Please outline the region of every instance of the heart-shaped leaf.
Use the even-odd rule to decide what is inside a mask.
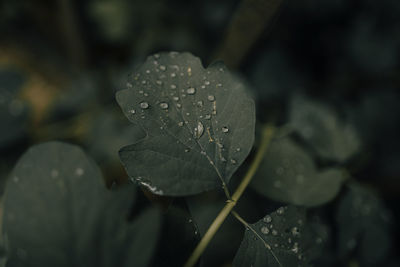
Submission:
[[[258,192],[267,197],[277,201],[299,205],[308,206],[315,206],[323,204],[334,198],[337,194],[344,180],[344,176],[341,170],[332,168],[319,172],[316,167],[311,157],[298,145],[288,137],[281,137],[273,140],[263,159],[262,163],[253,180],[251,186]]]
[[[244,238],[234,259],[233,266],[237,267],[242,266],[251,266],[258,267],[307,266],[307,263],[316,257],[315,252],[315,246],[320,246],[324,241],[306,228],[306,218],[305,209],[292,206],[286,207],[282,207],[253,224],[249,224],[250,227],[246,228]]]
[[[127,85],[128,89],[117,92],[117,100],[123,111],[131,122],[141,125],[148,135],[144,141],[123,148],[120,152],[121,159],[130,177],[156,194],[176,196],[194,194],[220,187],[222,183],[228,183],[231,177],[250,152],[254,140],[255,112],[253,100],[247,96],[245,86],[220,63],[213,64],[205,70],[199,59],[188,53],[171,52],[152,56],[134,73]]]
[[[130,187],[120,189],[118,193],[109,191],[104,186],[99,168],[76,146],[55,142],[34,146],[24,154],[17,164],[12,174],[6,189],[4,208],[4,229],[7,237],[9,253],[8,266],[105,266],[147,266],[150,260],[156,244],[160,226],[160,214],[155,210],[151,209],[143,212],[131,224],[126,219],[130,208],[134,199],[135,193]]]
[[[351,124],[340,121],[336,113],[327,106],[325,106],[318,102],[312,101],[300,96],[296,96],[292,100],[290,108],[290,124],[320,157],[326,159],[341,162],[345,161],[359,151],[361,145],[360,140],[355,129]]]
[[[336,217],[338,224],[339,250],[339,254],[341,258],[345,257],[356,250],[359,260],[366,266],[383,266],[382,261],[386,259],[391,246],[391,227],[392,225],[390,213],[380,199],[371,192],[357,184],[351,184],[348,190],[340,202],[338,211]]]

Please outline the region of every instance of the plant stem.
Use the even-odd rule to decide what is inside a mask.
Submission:
[[[249,169],[230,200],[228,200],[226,204],[212,223],[203,237],[184,266],[187,267],[193,267],[196,263],[208,245],[211,240],[234,207],[246,188],[249,184],[251,180],[259,166],[263,157],[272,138],[274,130],[274,127],[270,125],[265,125],[262,130],[262,140],[258,151]]]

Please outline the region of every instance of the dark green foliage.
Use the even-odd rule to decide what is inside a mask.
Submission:
[[[99,168],[76,146],[55,142],[35,146],[28,150],[19,161],[11,175],[6,191],[4,203],[4,228],[7,239],[8,257],[7,266],[148,266],[155,248],[160,228],[160,213],[153,209],[144,210],[131,222],[127,221],[129,209],[135,198],[135,188],[131,186],[112,192],[105,188]]]
[[[361,263],[365,266],[378,266],[383,264],[387,258],[391,245],[392,240],[391,231],[392,219],[390,213],[380,199],[367,189],[355,184],[350,184],[346,193],[340,201],[336,217],[338,225],[338,247],[340,257],[344,258],[354,253]]]
[[[297,205],[308,206],[315,206],[323,204],[334,198],[338,193],[344,179],[344,175],[342,170],[334,168],[326,169],[321,171],[317,169],[311,157],[297,144],[289,137],[281,137],[275,139],[271,144],[255,177],[252,183],[253,189],[265,196],[274,200]]]
[[[147,134],[147,138],[140,142],[124,148],[120,151],[120,157],[130,177],[156,194],[177,196],[195,194],[222,186],[222,181],[227,184],[231,177],[250,152],[254,139],[255,116],[254,103],[246,94],[244,85],[236,78],[219,62],[204,69],[199,59],[188,53],[171,52],[151,56],[133,75],[127,85],[128,89],[117,92],[117,101],[130,121],[143,127]]]
[[[263,267],[266,266],[270,267],[275,266],[279,267],[286,266],[307,266],[310,261],[319,256],[319,249],[314,248],[322,245],[325,240],[325,236],[319,236],[317,231],[311,231],[310,225],[306,222],[306,216],[305,209],[293,206],[279,207],[275,212],[267,215],[257,222],[246,227],[244,237],[233,263],[234,267],[245,266]]]

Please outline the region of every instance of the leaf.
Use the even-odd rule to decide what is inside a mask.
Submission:
[[[123,111],[131,122],[141,125],[147,134],[147,138],[141,142],[125,147],[120,152],[120,158],[130,177],[156,194],[178,196],[195,194],[220,187],[223,182],[228,183],[231,177],[250,152],[254,139],[255,115],[254,101],[246,95],[244,85],[236,78],[219,62],[204,69],[199,59],[188,53],[171,52],[152,56],[133,74],[131,79],[127,84],[128,89],[117,92],[116,98]]]
[[[306,142],[321,158],[341,162],[345,161],[359,151],[361,144],[357,133],[354,127],[349,123],[345,123],[339,120],[337,115],[332,109],[317,102],[312,101],[300,96],[297,96],[292,99],[290,110],[290,124]]]
[[[274,139],[266,153],[260,166],[253,180],[251,185],[254,190],[263,195],[274,200],[286,203],[305,206],[315,206],[323,204],[331,200],[337,195],[344,180],[344,176],[341,170],[332,168],[321,171],[318,171],[311,157],[298,145],[288,137]]]
[[[251,227],[246,229],[244,238],[234,259],[233,266],[237,267],[241,266],[268,267],[279,266],[277,267],[288,266],[306,266],[306,264],[316,257],[313,250],[315,246],[320,246],[321,243],[317,242],[319,236],[314,236],[306,227],[306,218],[305,209],[292,206],[282,207],[255,223],[248,225]]]
[[[349,189],[340,201],[336,217],[338,225],[338,237],[339,255],[342,259],[352,252],[356,251],[359,259],[365,265],[379,266],[382,261],[386,259],[391,246],[392,233],[391,228],[391,216],[389,212],[382,201],[368,190],[356,184],[350,184]]]
[[[143,266],[147,266],[155,248],[160,229],[160,214],[155,210],[150,209],[143,212],[131,224],[126,221],[129,209],[134,199],[135,193],[129,186],[114,192],[109,191],[104,186],[99,168],[78,147],[58,142],[51,142],[32,147],[24,154],[15,167],[6,189],[4,208],[4,228],[8,241],[9,255],[8,266]]]

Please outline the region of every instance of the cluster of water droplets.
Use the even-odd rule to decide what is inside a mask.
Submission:
[[[151,116],[153,120],[157,113],[157,119],[160,123],[160,130],[170,130],[175,127],[184,131],[189,131],[191,136],[181,142],[186,144],[183,149],[187,153],[193,151],[197,140],[201,138],[207,138],[207,140],[215,145],[218,152],[216,159],[223,163],[228,162],[233,165],[237,164],[237,160],[234,158],[225,159],[228,157],[223,154],[228,154],[223,145],[223,137],[217,137],[219,132],[223,135],[229,135],[231,131],[230,125],[220,125],[217,118],[218,108],[218,104],[215,90],[226,90],[221,82],[215,81],[210,70],[199,73],[197,70],[198,66],[183,65],[178,65],[173,62],[165,63],[179,56],[179,53],[171,52],[172,53],[162,55],[158,54],[149,57],[143,68],[144,70],[133,74],[133,80],[127,83],[127,88],[135,90],[138,94],[138,102],[134,103],[128,111],[128,114],[134,118],[137,116],[142,119],[146,119]],[[204,152],[212,165],[216,163]],[[235,148],[234,153],[239,153],[241,148]],[[218,72],[224,72],[224,68],[219,68]],[[174,133],[179,132],[179,130],[173,129]],[[203,77],[198,79],[200,75]]]

